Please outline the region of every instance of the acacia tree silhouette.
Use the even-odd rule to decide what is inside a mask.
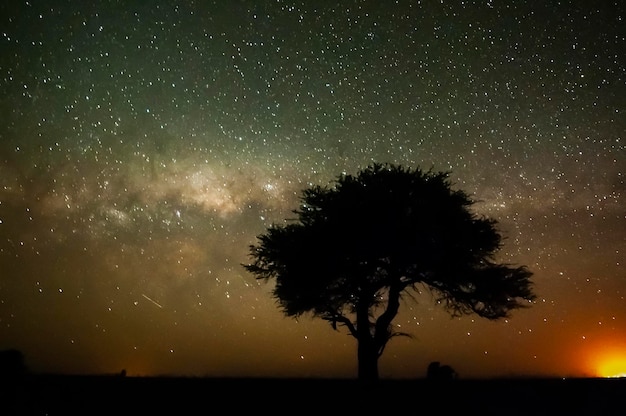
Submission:
[[[273,224],[258,238],[258,244],[249,246],[252,263],[242,265],[258,279],[275,279],[273,294],[286,316],[297,317],[307,313],[328,321],[336,331],[339,324],[345,326],[358,343],[358,378],[364,380],[379,379],[378,361],[391,337],[407,334],[394,331],[391,324],[398,313],[402,296],[425,287],[454,316],[474,313],[482,317],[493,320],[508,316],[511,310],[529,306],[535,297],[532,291],[531,272],[524,266],[515,267],[495,262],[494,255],[501,247],[501,237],[496,228],[496,220],[477,215],[470,209],[475,202],[463,191],[453,189],[447,172],[437,172],[406,168],[398,165],[377,163],[359,171],[357,175],[344,174],[337,177],[332,187],[313,186],[303,191],[299,208],[293,211],[297,218],[282,225]]]

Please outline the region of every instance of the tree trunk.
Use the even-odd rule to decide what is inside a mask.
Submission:
[[[368,336],[366,340],[360,339],[358,341],[358,379],[367,381],[378,380],[379,376],[378,369],[378,360],[379,356],[372,339]]]
[[[363,307],[357,306],[358,362],[358,378],[361,380],[379,380],[378,365],[378,360],[391,336],[390,326],[392,321],[397,314],[399,309],[400,293],[404,286],[400,285],[391,285],[389,289],[388,300],[387,306],[385,311],[377,320],[374,326],[374,333],[372,334],[370,329],[369,310],[367,306]]]
[[[374,338],[370,330],[371,324],[369,320],[369,310],[368,305],[359,304],[356,311],[357,325],[356,329],[358,346],[358,380],[378,380],[378,352]]]

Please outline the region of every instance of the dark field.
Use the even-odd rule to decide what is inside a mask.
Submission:
[[[507,415],[621,415],[626,402],[626,379],[514,379],[431,381],[427,380],[385,380],[369,384],[351,380],[287,379],[240,379],[124,377],[118,376],[43,376],[39,375],[3,383],[1,415],[152,415],[157,414],[180,415],[215,415],[244,413],[282,415],[349,415],[364,414],[399,415]]]

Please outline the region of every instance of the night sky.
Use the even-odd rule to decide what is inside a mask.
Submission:
[[[626,180],[626,8],[623,1],[286,1],[5,1],[0,5],[0,348],[22,350],[27,366],[35,372],[116,373],[125,368],[129,375],[357,377],[356,340],[318,319],[284,317],[271,295],[272,284],[258,281],[241,266],[249,261],[248,248],[269,225],[293,218],[300,191],[311,184],[327,185],[341,173],[353,173],[376,161],[450,172],[453,183],[479,200],[475,211],[496,219],[505,241],[498,260],[530,267],[538,300],[530,308],[514,311],[509,319],[493,322],[474,316],[453,319],[427,292],[405,299],[394,324],[415,337],[391,339],[379,363],[381,378],[423,377],[430,360],[450,364],[462,378],[535,375],[572,377],[626,374]]]

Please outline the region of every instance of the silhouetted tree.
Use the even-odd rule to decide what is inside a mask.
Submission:
[[[16,349],[8,349],[0,351],[0,378],[11,379],[23,376],[27,370],[25,363],[24,356],[22,352]]]
[[[529,278],[533,275],[525,266],[517,267],[497,263],[493,257],[501,247],[501,238],[495,220],[476,215],[470,208],[475,202],[463,191],[453,189],[447,172],[422,171],[389,164],[373,164],[354,175],[344,174],[337,177],[332,186],[313,186],[303,191],[299,208],[293,211],[297,218],[282,225],[273,224],[258,239],[258,244],[250,246],[251,263],[243,266],[258,279],[276,279],[273,293],[285,315],[295,317],[307,313],[328,321],[335,330],[339,324],[345,326],[358,343],[358,378],[371,380],[378,378],[378,360],[392,336],[406,335],[395,331],[391,325],[399,310],[401,297],[412,289],[419,292],[421,287],[428,288],[453,316],[473,313],[492,320],[507,316],[511,310],[529,305],[534,298]]]
[[[427,378],[431,380],[452,380],[458,378],[458,374],[456,372],[451,366],[447,365],[441,365],[439,361],[435,361],[430,363],[427,369]]]

